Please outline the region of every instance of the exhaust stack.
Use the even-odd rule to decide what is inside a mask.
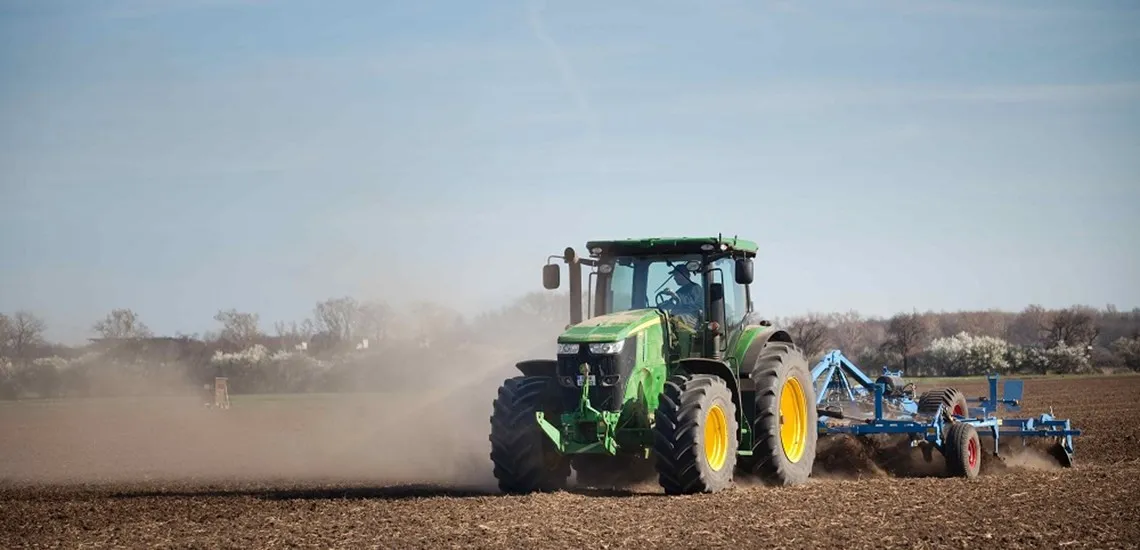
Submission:
[[[581,264],[575,250],[571,247],[567,247],[564,252],[564,260],[568,266],[570,302],[570,323],[573,325],[580,323],[583,317],[582,304],[582,287]]]

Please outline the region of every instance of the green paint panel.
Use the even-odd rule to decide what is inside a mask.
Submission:
[[[730,346],[731,352],[728,357],[731,367],[735,372],[739,372],[744,356],[753,342],[760,336],[770,331],[777,330],[773,327],[755,326],[746,327],[739,332],[734,344]]]
[[[653,328],[644,331],[639,334],[638,362],[634,370],[634,378],[639,383],[627,386],[624,398],[627,406],[632,403],[636,408],[644,407],[646,414],[650,414],[658,408],[659,398],[664,389],[664,384],[668,374],[667,358],[665,352],[664,325],[658,324]]]
[[[634,365],[625,386],[620,410],[615,412],[597,411],[588,402],[584,387],[577,408],[562,415],[558,426],[549,423],[549,419],[541,421],[543,429],[563,453],[594,453],[613,454],[617,452],[642,452],[653,443],[650,421],[657,407],[668,373],[665,315],[655,309],[618,312],[589,319],[567,329],[558,340],[564,343],[585,343],[618,341],[633,337],[631,344],[636,346]],[[580,433],[578,427],[584,425],[596,426],[596,432]]]
[[[643,309],[624,311],[590,318],[570,327],[558,337],[558,343],[591,343],[620,341],[632,335],[638,330],[654,325],[659,325],[663,315],[656,309]]]

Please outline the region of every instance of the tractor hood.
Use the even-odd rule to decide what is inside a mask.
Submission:
[[[558,343],[591,343],[620,341],[642,330],[660,324],[664,318],[664,314],[653,308],[618,312],[590,318],[570,327],[558,337]]]

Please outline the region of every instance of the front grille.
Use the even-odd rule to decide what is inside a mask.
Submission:
[[[557,368],[559,382],[563,389],[563,403],[566,410],[577,410],[582,388],[577,386],[577,378],[580,374],[580,366],[584,363],[589,365],[590,374],[595,375],[596,384],[589,389],[588,398],[594,409],[613,411],[620,410],[625,387],[635,365],[637,337],[628,337],[621,352],[616,355],[595,355],[590,352],[588,344],[582,344],[577,355],[558,355]]]

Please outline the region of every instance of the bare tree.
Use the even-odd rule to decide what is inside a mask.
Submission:
[[[823,352],[829,341],[829,328],[821,316],[817,314],[808,315],[794,318],[788,321],[786,326],[793,339],[809,360],[813,360],[817,355]]]
[[[829,339],[832,345],[847,354],[853,356],[861,353],[869,348],[877,350],[884,337],[880,321],[865,318],[855,311],[849,311],[845,313],[834,313],[827,316],[827,323],[830,329]]]
[[[300,336],[305,340],[311,339],[315,335],[318,333],[315,323],[310,319],[304,319],[300,324],[297,330]]]
[[[341,342],[354,342],[358,327],[360,315],[360,304],[352,297],[342,297],[318,303],[314,310],[314,323],[317,331],[327,333],[333,338]]]
[[[152,332],[144,323],[140,321],[137,313],[130,309],[114,309],[103,319],[93,324],[93,330],[100,334],[103,338],[110,339],[143,338],[152,336]]]
[[[931,338],[946,337],[953,337],[961,332],[965,332],[972,335],[1006,338],[1012,319],[1017,315],[997,310],[976,311],[943,312],[936,314],[928,314],[928,323],[932,329]]]
[[[373,342],[379,343],[388,337],[388,325],[392,310],[386,304],[379,302],[365,302],[357,309],[357,337],[368,338]]]
[[[46,329],[45,321],[26,311],[16,311],[9,321],[7,348],[14,359],[26,360],[31,349],[44,343],[43,333]]]
[[[449,336],[455,335],[464,324],[463,317],[459,312],[440,304],[429,302],[419,302],[412,305],[407,313],[408,325],[412,332],[410,336],[423,348],[429,348],[437,340],[444,340]]]
[[[1100,330],[1096,322],[1097,311],[1091,308],[1078,306],[1057,311],[1053,316],[1048,328],[1047,343],[1051,347],[1061,344],[1071,347],[1087,348],[1092,346],[1098,337]]]
[[[295,322],[293,322],[291,327],[290,324],[283,321],[276,321],[274,324],[274,329],[275,335],[279,338],[286,338],[290,337],[294,334],[291,329],[291,328],[295,328]]]
[[[259,315],[255,313],[249,313],[239,312],[235,309],[221,310],[213,318],[224,326],[218,338],[238,344],[248,344],[263,335],[259,328]]]
[[[925,345],[929,337],[930,328],[924,316],[916,313],[897,314],[888,321],[887,328],[888,337],[883,347],[901,356],[903,373],[906,374],[909,366],[909,359],[920,351]]]
[[[297,325],[295,321],[288,323],[281,321],[274,322],[274,332],[281,349],[289,349],[293,346],[297,345],[301,340],[297,332]]]
[[[961,321],[961,329],[974,335],[1002,338],[1006,333],[1011,321],[1014,316],[1006,312],[995,310],[988,310],[984,311],[969,311],[959,314]],[[943,336],[952,336],[952,334],[943,334]]]
[[[274,331],[282,348],[290,348],[304,342],[310,341],[317,332],[311,319],[306,319],[299,323],[292,321],[288,322],[280,321],[274,323]]]
[[[12,319],[8,316],[6,314],[0,313],[0,357],[6,357],[10,348],[12,336]]]
[[[1106,349],[1121,338],[1140,338],[1140,308],[1135,308],[1130,311],[1121,311],[1115,306],[1109,303],[1103,312],[1098,312],[1097,319],[1097,324],[1100,328],[1099,340]]]
[[[1023,311],[1016,315],[1006,329],[1006,340],[1015,345],[1022,346],[1036,346],[1042,344],[1047,334],[1052,315],[1040,305],[1034,304],[1026,307]]]

